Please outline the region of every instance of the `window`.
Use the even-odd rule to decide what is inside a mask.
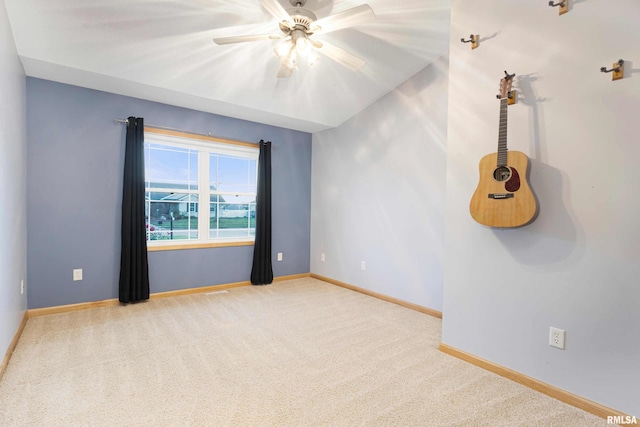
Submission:
[[[233,243],[253,241],[255,234],[255,207],[257,184],[257,161],[259,150],[257,145],[174,132],[145,128],[145,185],[146,189],[145,212],[147,220],[147,238],[149,247],[154,247],[207,244]]]

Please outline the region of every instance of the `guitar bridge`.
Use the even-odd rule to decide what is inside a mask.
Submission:
[[[511,193],[490,193],[489,195],[488,193],[488,198],[495,199],[502,199],[513,198],[515,194]]]

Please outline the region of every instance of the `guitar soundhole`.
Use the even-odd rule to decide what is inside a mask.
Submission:
[[[504,166],[500,166],[494,170],[493,176],[496,181],[503,182],[508,181],[511,176],[511,171],[508,167]]]
[[[511,192],[517,191],[520,187],[520,180],[519,175],[516,169],[504,166],[500,166],[496,168],[493,174],[495,180],[501,182],[505,182],[505,190]]]

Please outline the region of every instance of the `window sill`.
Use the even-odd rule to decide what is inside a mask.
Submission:
[[[249,240],[247,241],[235,241],[223,242],[201,243],[182,244],[164,245],[151,246],[147,245],[147,252],[163,251],[178,250],[193,249],[208,248],[227,247],[248,246],[254,246],[254,240]]]

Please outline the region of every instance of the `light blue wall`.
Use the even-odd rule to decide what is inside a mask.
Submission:
[[[18,329],[26,309],[26,295],[21,294],[20,283],[23,279],[26,283],[26,201],[26,107],[25,74],[18,58],[6,13],[4,1],[0,0],[0,199],[2,203],[0,210],[0,362],[3,358]]]
[[[448,73],[448,56],[444,55],[370,106],[337,128],[313,134],[311,269],[313,273],[436,310],[442,310],[442,294],[444,277],[444,206],[446,186],[446,148]],[[365,261],[365,270],[361,269],[361,261]]]
[[[448,150],[447,163],[445,277],[443,300],[443,343],[612,408],[640,417],[640,225],[639,160],[640,156],[640,38],[629,36],[629,28],[637,28],[640,3],[636,0],[570,2],[570,13],[559,17],[557,11],[536,0],[509,2],[501,0],[460,0],[452,3],[452,34],[466,34],[471,29],[487,39],[474,51],[452,36],[450,47]],[[499,107],[496,95],[504,70],[515,74],[516,103],[508,108],[508,148],[525,152],[531,160],[530,184],[539,202],[539,216],[531,225],[516,229],[491,229],[474,222],[469,212],[469,201],[478,183],[478,163],[483,155],[497,150]],[[625,79],[615,81],[599,71],[601,65],[609,67],[621,57],[625,60]],[[565,351],[548,346],[549,327],[567,330]]]
[[[132,116],[143,117],[146,124],[181,129],[186,131],[251,142],[272,140],[273,200],[273,259],[275,277],[309,272],[311,149],[311,134],[254,123],[34,78],[27,78],[28,166],[27,196],[29,308],[36,308],[117,298],[119,272],[121,201],[125,127],[114,123],[114,119]],[[253,246],[198,249],[149,253],[151,293],[249,280]],[[72,282],[73,268],[83,268],[83,281]],[[283,262],[276,262],[276,252],[284,252]]]

